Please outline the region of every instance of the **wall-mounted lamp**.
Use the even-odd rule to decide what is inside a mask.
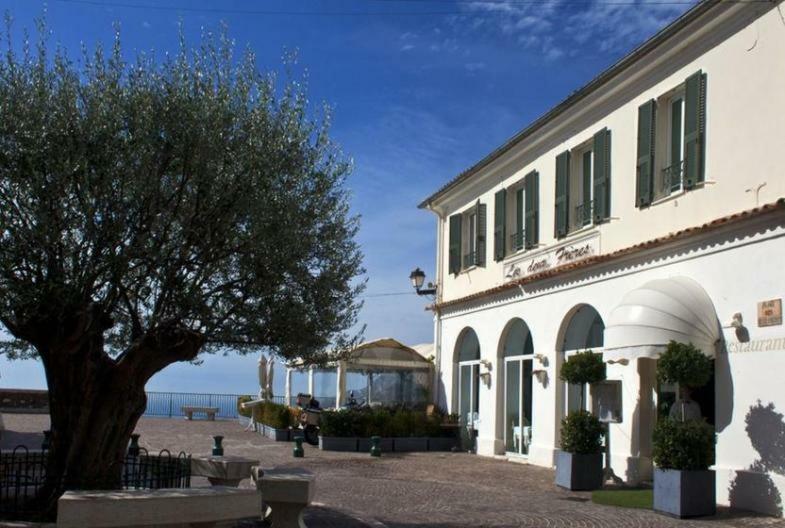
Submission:
[[[547,381],[547,371],[544,369],[533,369],[532,371],[532,375],[535,376],[540,383],[546,383]]]
[[[743,318],[742,313],[738,312],[733,314],[731,322],[724,327],[729,328],[734,328],[736,329],[743,328],[744,324],[743,323]]]
[[[409,278],[418,295],[427,295],[434,296],[437,290],[435,285],[429,282],[428,287],[424,289],[422,288],[426,275],[419,267],[412,271]]]
[[[536,353],[535,355],[534,353],[534,358],[538,360],[543,366],[547,366],[548,364],[548,359],[545,355],[540,353]]]
[[[629,364],[630,360],[626,358],[621,358],[619,359],[606,361],[606,363],[610,365],[617,364],[625,366]]]

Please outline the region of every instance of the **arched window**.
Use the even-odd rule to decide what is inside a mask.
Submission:
[[[474,428],[478,419],[479,407],[479,386],[480,346],[476,332],[470,328],[466,328],[462,332],[458,340],[455,353],[458,371],[458,389],[457,393],[458,399],[457,406],[461,423]]]
[[[605,326],[603,320],[594,307],[584,304],[573,310],[569,316],[563,335],[562,350],[565,360],[570,355],[578,351],[601,349],[603,347]],[[565,384],[565,414],[581,409],[581,387],[577,385]],[[583,402],[588,402],[588,397],[584,394]],[[583,390],[589,390],[585,386]]]
[[[509,322],[503,335],[502,351],[503,357],[504,406],[503,415],[505,452],[527,456],[533,433],[532,376],[534,350],[531,332],[523,320],[516,318]]]

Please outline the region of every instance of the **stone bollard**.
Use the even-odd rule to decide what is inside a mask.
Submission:
[[[303,441],[303,437],[299,436],[294,438],[295,445],[293,449],[293,458],[303,458],[304,456]]]
[[[224,456],[224,451],[222,445],[222,441],[224,437],[220,435],[215,435],[217,436],[213,436],[214,441],[214,445],[212,449],[212,456]]]
[[[289,468],[271,469],[263,471],[260,467],[253,467],[252,475],[258,489],[261,493],[263,517],[267,518],[273,528],[303,528],[305,525],[303,521],[303,511],[311,502],[315,493],[314,478],[313,474],[303,469],[297,468]]]
[[[380,447],[381,437],[377,436],[371,436],[371,444],[370,455],[373,457],[381,457],[381,449]]]

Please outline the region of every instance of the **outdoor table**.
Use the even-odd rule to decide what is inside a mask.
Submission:
[[[260,464],[259,460],[237,456],[224,456],[202,455],[192,457],[191,462],[191,470],[192,476],[200,476],[207,477],[210,483],[214,486],[226,486],[237,487],[242,480],[251,477],[251,468]]]

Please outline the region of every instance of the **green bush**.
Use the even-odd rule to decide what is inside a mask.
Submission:
[[[291,415],[288,406],[271,402],[265,402],[262,406],[262,413],[261,422],[270,427],[277,429],[288,429],[291,425]]]
[[[677,383],[692,388],[697,388],[706,385],[710,379],[712,372],[712,360],[692,345],[670,341],[665,352],[660,357],[657,363],[657,377],[660,382],[666,382]]]
[[[714,464],[715,454],[715,432],[713,427],[704,420],[689,420],[684,422],[667,418],[659,420],[655,427],[653,435],[653,460],[658,467],[664,469],[689,470],[704,470]]]
[[[320,425],[320,431],[323,436],[342,437],[368,437],[372,436],[393,437],[434,437],[454,435],[454,429],[440,427],[446,416],[442,413],[435,413],[429,417],[425,411],[400,407],[396,408],[379,408],[372,408],[341,410],[330,410],[322,411]]]
[[[576,454],[595,454],[602,452],[602,443],[601,439],[604,434],[604,428],[597,417],[584,410],[581,410],[570,414],[562,420],[561,427],[561,450]]]
[[[597,383],[606,379],[606,367],[601,354],[596,354],[589,350],[571,355],[562,366],[560,373],[560,378],[566,382],[579,385]]]

